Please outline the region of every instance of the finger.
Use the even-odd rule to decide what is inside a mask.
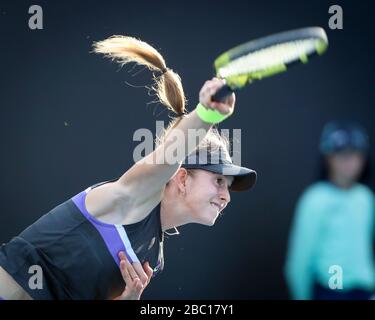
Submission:
[[[224,78],[220,78],[214,77],[216,78],[213,78],[214,83],[221,85],[225,85],[226,84],[226,80]]]
[[[214,89],[210,89],[205,92],[203,92],[200,96],[200,100],[206,108],[213,109],[217,108],[213,105],[213,103],[212,99],[213,95],[217,92],[217,90],[213,88]]]
[[[125,261],[121,261],[120,264],[120,268],[122,276],[126,284],[127,285],[131,283],[132,281],[131,277],[126,267],[126,265]]]
[[[211,87],[206,91],[208,92],[203,93],[203,94],[207,100],[212,101],[212,97],[226,84],[219,83]],[[228,99],[223,100],[225,101],[221,101],[224,103],[226,103]]]
[[[132,266],[136,272],[138,276],[144,285],[146,284],[148,279],[147,275],[144,270],[141,264],[142,263],[136,262],[132,264]]]
[[[120,260],[127,260],[125,253],[126,252],[120,251],[118,254]]]
[[[138,278],[134,283],[134,288],[135,292],[140,292],[142,291],[144,287],[140,279]]]
[[[221,101],[211,101],[214,103],[219,103],[229,106],[229,107],[233,107],[235,103],[235,95],[236,94],[232,93],[226,97]]]
[[[144,287],[139,279],[138,282],[136,285],[134,293],[134,296],[136,300],[139,300],[144,289]]]
[[[148,280],[147,284],[149,283],[151,279],[153,274],[153,270],[150,266],[148,261],[146,262],[145,262],[143,266],[145,271],[148,278]]]
[[[144,268],[144,269],[149,279],[150,278],[151,278],[153,274],[153,269],[150,265],[148,261],[146,263],[145,261]]]
[[[224,115],[228,114],[231,110],[229,106],[223,103],[213,102],[212,103],[213,107],[222,114]]]
[[[143,290],[143,286],[140,280],[138,278],[137,280],[133,282],[132,287],[131,285],[129,292],[126,294],[132,299],[139,299],[141,294],[142,294]]]
[[[130,276],[133,280],[137,278],[138,278],[141,280],[143,284],[146,284],[148,279],[148,278],[141,265],[139,262],[130,263],[130,262],[126,257],[125,253],[121,251],[118,255],[120,256],[118,257],[126,262],[126,267]]]
[[[141,291],[142,291],[143,287],[143,285],[139,278],[135,279],[137,280],[132,281],[132,283],[129,287],[129,289],[128,287],[130,293],[133,294],[137,293]]]
[[[207,90],[206,91],[210,94],[212,95],[222,87],[225,85],[225,82],[220,81],[216,81],[214,82],[213,82],[207,86]]]
[[[127,275],[129,275],[129,280],[133,280],[137,278],[139,278],[136,272],[127,258],[125,254],[125,252],[121,251],[118,255],[121,260],[120,262],[120,266],[121,268],[121,263],[124,263]]]
[[[129,274],[133,282],[135,279],[139,279],[139,277],[137,273],[134,269],[131,263],[127,260],[123,260],[125,263],[127,271]]]
[[[233,91],[231,94],[227,96],[223,102],[226,104],[227,104],[231,105],[235,103],[235,94]]]
[[[206,82],[202,88],[202,92],[204,93],[208,92],[212,92],[216,90],[222,86],[225,85],[225,81],[222,79],[217,79],[215,80],[211,80]]]

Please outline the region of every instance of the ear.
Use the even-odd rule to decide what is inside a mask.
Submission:
[[[188,174],[186,169],[184,168],[179,168],[179,169],[175,175],[174,179],[175,179],[178,188],[181,193],[185,193],[186,183],[187,177],[188,179]]]

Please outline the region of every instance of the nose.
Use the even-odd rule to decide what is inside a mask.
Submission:
[[[227,186],[222,188],[221,187],[220,194],[220,198],[221,200],[226,202],[226,204],[230,202],[231,198],[230,197],[230,193],[228,188]]]

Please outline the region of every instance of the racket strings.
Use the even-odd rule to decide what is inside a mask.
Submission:
[[[252,52],[237,59],[220,68],[219,72],[221,77],[228,77],[243,74],[250,74],[259,71],[269,69],[282,64],[287,64],[296,60],[303,56],[308,55],[316,51],[316,47],[319,40],[312,38],[310,39],[298,40],[274,45],[254,52]]]

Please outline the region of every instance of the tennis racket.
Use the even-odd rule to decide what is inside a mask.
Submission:
[[[213,101],[221,101],[233,92],[242,88],[256,80],[259,80],[285,71],[292,65],[300,63],[306,64],[310,57],[321,55],[325,52],[328,46],[328,40],[325,31],[319,27],[309,27],[307,28],[297,29],[271,35],[248,42],[238,46],[220,55],[214,62],[214,67],[217,77],[225,79],[226,83],[212,98]]]

